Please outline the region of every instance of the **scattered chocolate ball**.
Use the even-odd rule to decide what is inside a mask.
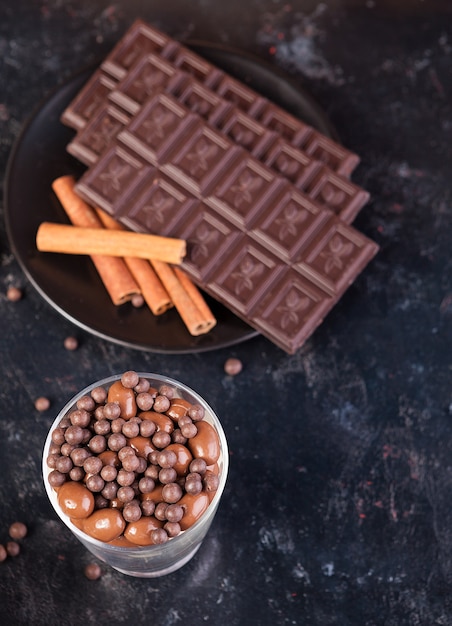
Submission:
[[[184,514],[184,510],[183,507],[177,504],[171,504],[167,506],[165,512],[165,516],[168,521],[173,523],[178,522],[181,520]]]
[[[101,577],[102,573],[101,567],[96,563],[89,563],[84,569],[84,574],[87,579],[92,580],[97,580]]]
[[[167,533],[168,537],[172,537],[176,536],[181,533],[181,528],[179,523],[175,522],[169,522],[169,521],[164,525],[164,529]]]
[[[140,378],[138,383],[134,389],[137,394],[146,393],[150,391],[150,384],[148,380],[144,378]]]
[[[158,528],[151,531],[150,536],[151,534],[152,542],[155,544],[161,544],[165,543],[168,539],[168,535],[166,531],[162,528]]]
[[[102,387],[97,387],[92,390],[90,395],[96,403],[101,404],[105,402],[107,397],[107,391]]]
[[[142,511],[142,515],[147,516],[152,516],[154,512],[156,507],[154,502],[151,500],[145,500],[141,502],[140,506]]]
[[[48,476],[48,480],[50,485],[55,488],[57,488],[61,486],[65,481],[66,483],[66,475],[56,470],[53,470]]]
[[[64,348],[69,351],[74,351],[78,348],[79,344],[77,338],[73,336],[69,336],[65,338],[64,343]]]
[[[6,551],[8,555],[9,556],[13,557],[17,556],[20,552],[20,545],[15,541],[8,541],[6,544]]]
[[[144,299],[142,295],[140,294],[134,294],[131,299],[131,303],[133,307],[137,308],[141,308],[144,304]]]
[[[153,410],[156,412],[163,413],[169,409],[170,405],[170,401],[169,397],[162,395],[158,395],[154,400]]]
[[[227,359],[224,365],[224,371],[229,375],[234,376],[238,374],[242,371],[243,365],[240,359],[231,357]]]
[[[36,409],[40,412],[43,412],[49,409],[50,405],[50,401],[48,398],[41,396],[36,399],[34,405]]]
[[[12,302],[16,302],[20,300],[22,298],[23,294],[22,290],[20,288],[13,286],[9,286],[6,295],[8,300]]]
[[[204,475],[206,471],[207,467],[206,461],[202,458],[197,458],[193,460],[192,460],[190,464],[189,465],[189,471],[192,473],[196,473],[200,475],[200,477]]]
[[[203,482],[204,488],[208,493],[213,492],[217,490],[219,485],[219,479],[218,475],[214,474],[214,473],[210,471],[205,473],[205,475],[202,482]]]
[[[26,536],[28,531],[27,527],[24,523],[20,522],[15,522],[10,525],[9,530],[9,534],[12,539],[22,539]]]
[[[5,561],[8,555],[7,551],[4,545],[0,544],[0,562],[1,562]]]

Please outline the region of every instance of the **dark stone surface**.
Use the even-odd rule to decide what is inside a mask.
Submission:
[[[3,175],[10,150],[26,118],[42,97],[76,70],[104,56],[138,15],[178,38],[222,42],[257,55],[289,73],[319,101],[338,130],[344,143],[363,157],[353,179],[372,193],[372,200],[354,222],[381,245],[380,253],[297,355],[288,356],[261,337],[235,347],[201,354],[169,355],[145,353],[106,342],[73,326],[45,303],[24,276],[9,249],[1,206],[0,251],[0,368],[0,542],[6,542],[9,523],[21,519],[30,527],[20,555],[0,563],[0,616],[3,624],[224,624],[311,624],[348,626],[452,624],[452,384],[451,142],[452,28],[450,1],[385,1],[282,2],[266,0],[139,2],[17,0],[0,4],[0,167]],[[216,407],[229,438],[231,454],[230,478],[217,517],[197,557],[178,573],[156,580],[132,579],[107,568],[99,581],[87,581],[82,570],[92,558],[52,513],[40,477],[41,450],[46,432],[56,412],[74,391],[99,378],[130,368],[166,373],[194,387]],[[243,372],[233,379],[223,372],[223,363],[231,355],[244,362]],[[16,304],[5,299],[8,285],[23,287],[24,298]],[[81,344],[75,353],[64,350],[63,339],[75,333]],[[51,399],[51,409],[37,413],[33,401],[41,394]]]

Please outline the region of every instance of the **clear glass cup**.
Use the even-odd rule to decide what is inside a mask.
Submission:
[[[139,577],[158,577],[171,573],[186,564],[197,552],[215,516],[226,482],[229,460],[227,442],[221,423],[213,410],[202,397],[181,382],[156,374],[138,372],[139,376],[148,379],[153,387],[160,387],[163,383],[172,386],[179,397],[185,398],[188,402],[202,405],[205,411],[205,420],[215,427],[220,441],[220,456],[218,461],[219,473],[219,486],[210,504],[199,520],[186,530],[162,544],[149,546],[121,547],[100,541],[88,535],[75,526],[70,519],[61,509],[57,501],[57,492],[50,486],[47,477],[50,472],[46,462],[51,442],[51,434],[63,417],[73,410],[78,399],[96,387],[102,386],[108,389],[111,384],[120,379],[121,375],[112,376],[98,381],[82,390],[69,401],[58,414],[51,426],[44,445],[42,469],[46,492],[57,514],[64,523],[86,548],[99,559],[124,574]]]

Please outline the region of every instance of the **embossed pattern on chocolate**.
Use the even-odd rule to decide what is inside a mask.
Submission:
[[[63,112],[61,117],[61,121],[72,128],[79,130],[85,127],[98,111],[105,106],[106,99],[116,85],[116,80],[101,70],[95,72],[84,87],[72,102]]]
[[[110,142],[118,133],[127,124],[131,117],[128,113],[122,111],[116,106],[105,103],[102,107],[98,107],[96,113],[82,129],[78,133],[75,140],[70,142],[67,147],[68,152],[77,158],[86,165],[90,165],[95,163],[108,146]]]
[[[269,130],[274,131],[294,146],[301,149],[341,175],[349,176],[359,163],[359,157],[342,146],[296,118],[258,94],[254,90],[215,67],[181,44],[141,20],[137,20],[119,42],[101,65],[99,72],[103,77],[110,77],[109,87],[113,90],[116,83],[125,79],[129,71],[151,54],[166,60],[181,73],[191,76],[216,93],[224,100],[231,103],[240,110],[246,113]],[[63,122],[77,129],[81,128],[87,119],[82,109],[90,106],[95,93],[92,88],[81,95],[80,99],[71,103],[62,116]],[[106,95],[105,85],[102,94]]]
[[[299,191],[287,178],[279,175],[168,94],[159,92],[146,103],[117,136],[114,142],[88,170],[77,184],[77,192],[90,203],[100,206],[133,230],[143,230],[180,237],[187,241],[188,253],[182,267],[198,285],[290,354],[301,346],[377,251],[377,245]]]
[[[214,128],[221,131],[275,171],[289,178],[298,189],[338,215],[349,224],[369,198],[368,193],[331,169],[296,146],[305,142],[313,153],[320,158],[316,151],[319,145],[329,145],[329,139],[314,133],[313,129],[301,123],[282,111],[276,110],[262,98],[255,98],[252,107],[242,93],[245,87],[236,86],[236,81],[229,77],[223,78],[218,89],[220,93],[229,94],[230,100],[226,101],[207,87],[186,74],[164,59],[151,54],[140,57],[127,73],[107,95],[103,109],[96,104],[97,117],[89,123],[87,128],[81,130],[68,147],[68,151],[88,165],[93,162],[93,154],[86,149],[93,126],[98,127],[105,122],[106,108],[109,112],[109,120],[114,114],[115,120],[114,134],[119,119],[127,124],[127,119],[136,115],[150,98],[161,90],[173,96],[193,112],[197,113]],[[267,124],[267,128],[241,109],[258,111]],[[331,154],[337,165],[342,147],[331,144]],[[111,102],[119,107],[115,116]]]

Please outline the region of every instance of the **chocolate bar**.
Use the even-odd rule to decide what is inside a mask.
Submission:
[[[121,123],[126,124],[140,109],[149,97],[159,89],[173,95],[191,110],[198,113],[211,125],[225,134],[279,174],[283,174],[300,190],[323,206],[329,208],[347,223],[351,223],[359,211],[369,199],[369,194],[319,161],[313,159],[290,143],[274,130],[269,129],[191,77],[176,68],[165,60],[152,54],[139,58],[132,68],[108,95],[103,107],[99,105],[96,113],[68,145],[68,151],[87,165],[94,163],[105,146],[104,140],[119,133]]]
[[[308,156],[321,162],[340,175],[349,176],[359,163],[359,157],[312,127],[291,115],[239,81],[212,65],[195,53],[143,21],[137,20],[105,59],[100,68],[79,95],[64,111],[61,118],[64,123],[78,130],[88,122],[101,103],[118,82],[125,80],[129,72],[144,58],[151,54],[166,60],[175,68],[191,76],[237,108],[250,116],[270,131],[274,131],[294,147],[303,151]],[[148,74],[144,79],[153,82],[153,74]]]
[[[196,284],[287,352],[293,353],[302,345],[379,249],[376,244],[301,192],[285,177],[278,174],[168,93],[159,92],[144,103],[84,174],[76,186],[77,192],[90,203],[102,208],[133,230],[180,237],[187,241],[188,254],[181,265]]]

